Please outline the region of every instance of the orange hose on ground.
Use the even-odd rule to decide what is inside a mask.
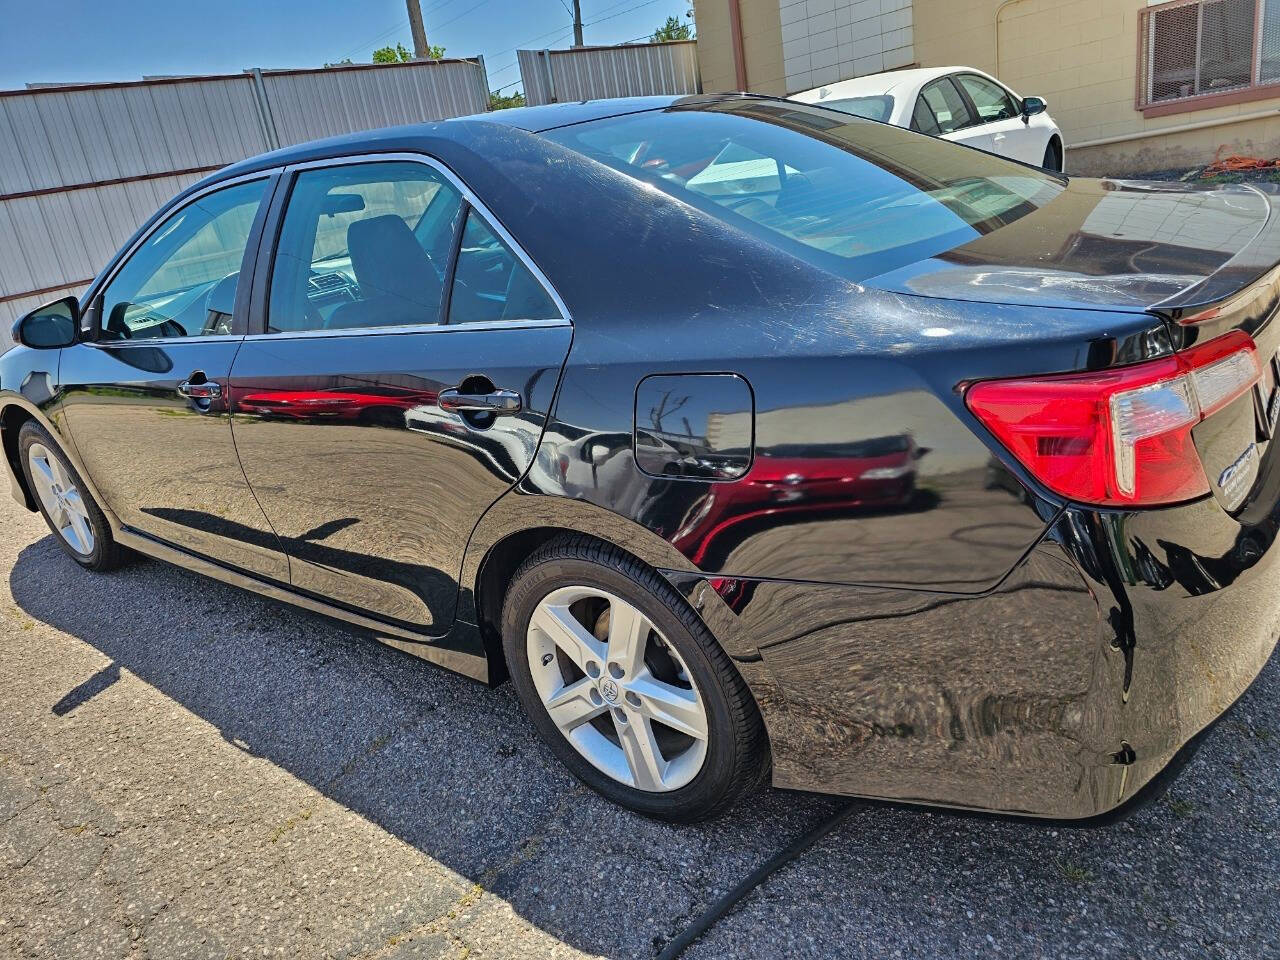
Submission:
[[[1219,147],[1213,163],[1207,166],[1201,171],[1200,176],[1204,178],[1224,173],[1241,172],[1253,172],[1274,169],[1280,170],[1280,157],[1265,159],[1240,155],[1220,156],[1225,145]]]

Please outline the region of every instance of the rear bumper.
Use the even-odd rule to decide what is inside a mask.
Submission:
[[[1126,811],[1154,791],[1145,788],[1245,691],[1268,660],[1280,631],[1280,547],[1275,544],[1277,512],[1233,519],[1211,499],[1178,507],[1129,514],[1070,508],[1062,512],[1045,537],[996,589],[978,596],[770,581],[689,580],[679,584],[728,648],[762,707],[774,755],[774,781],[779,786],[1028,816],[1080,821]]]

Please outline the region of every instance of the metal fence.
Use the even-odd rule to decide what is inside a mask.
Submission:
[[[680,95],[702,92],[694,40],[604,47],[586,47],[563,50],[518,50],[517,54],[526,100],[530,105],[595,99],[666,94]]]
[[[243,74],[0,91],[0,351],[8,347],[11,320],[50,299],[80,291],[137,227],[171,196],[209,172],[245,157],[310,139],[390,125],[486,112],[490,93],[482,58],[383,65],[356,65],[315,70],[247,71]]]

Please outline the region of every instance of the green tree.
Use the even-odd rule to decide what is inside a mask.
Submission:
[[[693,39],[693,31],[691,25],[680,21],[676,16],[672,15],[667,18],[666,22],[655,31],[651,38],[651,42],[668,42]]]
[[[413,54],[400,43],[396,43],[395,47],[388,46],[375,50],[372,55],[372,63],[387,63],[408,62],[414,59]],[[431,45],[428,50],[427,59],[443,59],[445,55],[445,47],[438,45]]]
[[[387,63],[406,62],[412,59],[411,53],[401,44],[397,43],[395,47],[387,46],[373,51],[372,62],[377,63]]]
[[[516,92],[509,95],[503,95],[496,91],[490,93],[490,110],[497,110],[527,106],[526,99],[522,92]]]

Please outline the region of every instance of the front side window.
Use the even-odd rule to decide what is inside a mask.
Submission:
[[[949,77],[925,85],[920,95],[931,110],[941,134],[948,134],[972,125],[976,122],[964,100]]]
[[[1141,107],[1151,107],[1220,94],[1238,93],[1280,82],[1280,0],[1183,0],[1139,12],[1139,34],[1141,41],[1138,100]],[[1275,95],[1273,91],[1261,91],[1258,96]]]
[[[1024,216],[1056,197],[1064,188],[1060,180],[990,154],[966,150],[895,127],[807,105],[735,100],[705,109],[676,107],[591,121],[549,131],[543,135],[810,262],[857,281],[958,246]]]
[[[1016,118],[1021,114],[1011,96],[1003,87],[983,77],[971,74],[962,74],[956,78],[968,95],[978,114],[979,122],[986,123]]]
[[[268,333],[429,324],[439,323],[448,268],[462,206],[461,194],[436,169],[413,161],[391,161],[316,168],[297,174],[282,225],[271,276],[267,324]]]
[[[232,318],[242,262],[255,218],[265,195],[268,180],[260,179],[208,193],[180,208],[153,231],[102,290],[101,340],[124,340],[229,335],[232,331]]]

